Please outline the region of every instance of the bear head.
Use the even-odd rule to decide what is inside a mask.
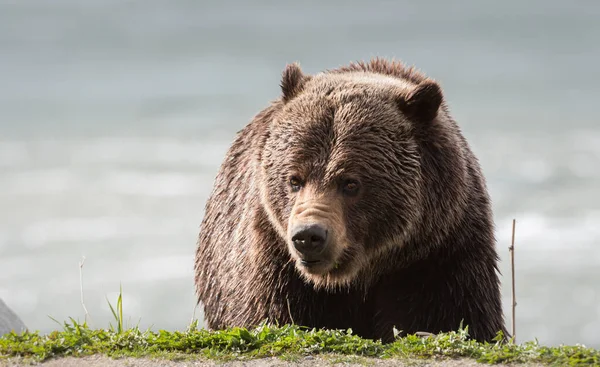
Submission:
[[[442,91],[437,83],[428,78],[406,78],[354,69],[310,75],[304,74],[297,64],[290,64],[283,72],[279,108],[273,113],[266,131],[260,158],[261,186],[261,200],[272,224],[287,245],[290,256],[301,276],[316,287],[332,288],[352,284],[373,259],[391,248],[401,247],[410,237],[423,215],[424,188],[421,165],[419,136],[426,136],[426,129],[442,112]]]

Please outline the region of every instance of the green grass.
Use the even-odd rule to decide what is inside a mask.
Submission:
[[[63,330],[44,335],[38,333],[8,334],[0,339],[0,359],[15,357],[31,361],[41,361],[54,357],[100,354],[112,357],[122,357],[126,356],[177,359],[196,359],[200,358],[221,360],[246,359],[274,356],[292,360],[307,355],[326,355],[408,359],[406,360],[441,358],[470,358],[485,363],[520,363],[533,362],[551,365],[571,366],[580,365],[600,365],[600,351],[579,346],[544,347],[534,342],[519,344],[497,342],[483,344],[468,340],[466,329],[427,338],[412,336],[403,337],[390,344],[360,338],[349,331],[307,329],[292,325],[277,327],[266,323],[255,329],[235,328],[217,331],[197,329],[195,323],[187,331],[142,331],[137,327],[126,329],[92,329],[71,319],[63,324]]]
[[[462,328],[457,331],[424,338],[412,335],[396,339],[393,343],[383,344],[378,341],[364,339],[352,334],[351,330],[319,330],[303,328],[295,325],[276,326],[265,323],[254,329],[234,328],[216,331],[197,328],[197,320],[184,331],[143,331],[136,327],[126,328],[123,322],[122,297],[119,293],[116,308],[110,307],[117,325],[106,329],[93,329],[72,319],[61,324],[63,329],[43,336],[37,332],[13,333],[0,337],[0,359],[18,358],[22,361],[38,362],[57,357],[99,354],[111,357],[145,357],[177,360],[186,359],[207,359],[218,360],[249,359],[273,356],[289,360],[295,360],[308,355],[319,355],[340,361],[360,361],[366,357],[391,358],[414,361],[419,360],[467,358],[486,364],[507,363],[535,363],[547,365],[573,366],[584,365],[600,365],[600,351],[580,346],[544,347],[533,341],[521,344],[503,341],[500,333],[494,343],[479,343],[468,339],[468,328]]]

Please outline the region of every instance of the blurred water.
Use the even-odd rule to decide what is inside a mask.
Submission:
[[[198,227],[214,176],[234,133],[279,93],[279,76],[286,62],[298,61],[308,73],[375,56],[394,57],[416,65],[441,82],[453,112],[482,162],[493,198],[502,263],[506,314],[510,323],[510,272],[508,253],[512,217],[517,219],[517,332],[520,340],[537,338],[545,344],[580,343],[600,348],[600,127],[596,116],[600,77],[600,3],[593,1],[564,2],[539,0],[526,2],[360,1],[296,2],[244,1],[61,1],[0,0],[0,297],[19,314],[30,328],[47,332],[58,327],[47,315],[62,321],[71,315],[82,320],[78,263],[84,255],[83,280],[86,304],[95,327],[106,327],[111,318],[105,297],[113,302],[122,282],[126,315],[145,328],[183,329],[191,319],[194,303],[192,263]]]

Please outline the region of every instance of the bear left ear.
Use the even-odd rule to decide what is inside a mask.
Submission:
[[[282,95],[283,102],[286,103],[300,93],[308,80],[310,80],[310,76],[304,74],[300,67],[297,63],[293,63],[287,65],[282,75],[281,85]]]
[[[443,99],[441,88],[435,81],[427,80],[418,85],[405,97],[401,99],[400,104],[402,112],[410,118],[421,121],[428,122],[435,119]]]

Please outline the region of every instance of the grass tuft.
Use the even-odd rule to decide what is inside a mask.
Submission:
[[[112,314],[115,319],[117,327],[116,333],[120,334],[123,332],[124,328],[123,316],[122,293],[122,285],[120,285],[120,289],[119,294],[117,299],[116,310],[115,312],[115,309],[112,305],[107,298],[107,302],[110,308]],[[110,325],[110,326],[113,331],[114,331],[114,326]]]

